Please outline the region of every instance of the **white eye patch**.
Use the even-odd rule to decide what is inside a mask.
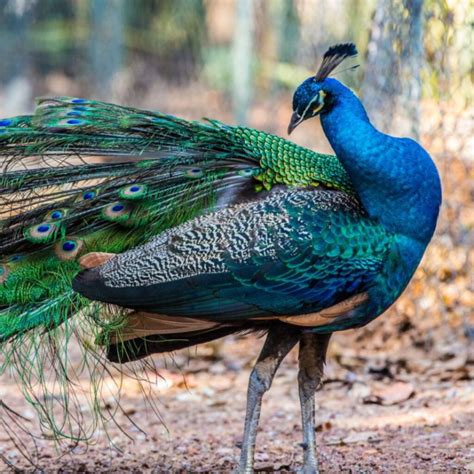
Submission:
[[[306,117],[306,115],[308,111],[314,105],[315,105],[320,98],[320,94],[318,91],[318,94],[313,97],[304,110],[302,114],[302,117]],[[324,103],[325,102],[321,102],[321,103],[313,113],[315,113],[319,111],[323,107]]]

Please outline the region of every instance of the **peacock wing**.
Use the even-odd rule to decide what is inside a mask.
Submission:
[[[251,201],[209,214],[165,232],[144,245],[116,256],[103,265],[81,272],[73,283],[74,289],[88,298],[141,311],[226,323],[235,323],[251,319],[274,318],[282,319],[309,313],[319,313],[320,319],[313,317],[314,326],[331,323],[352,308],[368,301],[366,293],[379,275],[390,251],[393,238],[380,225],[365,216],[357,201],[344,193],[333,191],[295,190],[279,190],[258,201]]]

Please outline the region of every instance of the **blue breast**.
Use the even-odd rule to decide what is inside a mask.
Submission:
[[[428,153],[412,139],[391,137],[378,131],[370,122],[360,101],[350,89],[334,79],[326,79],[325,88],[333,92],[334,104],[330,111],[321,116],[323,128],[330,143],[349,175],[369,216],[383,224],[388,230],[411,238],[427,246],[434,232],[441,202],[441,187],[438,172]]]
[[[435,230],[441,202],[441,186],[438,172],[428,153],[417,143],[411,139],[394,137],[381,133],[372,125],[362,104],[352,91],[335,79],[325,79],[324,89],[329,91],[333,99],[332,109],[321,116],[322,126],[331,145],[349,175],[365,209],[370,217],[378,222],[395,235],[393,252],[370,291],[370,303],[354,314],[354,319],[358,319],[360,325],[365,324],[388,308],[404,290],[414,273]],[[342,327],[326,328],[336,330]]]

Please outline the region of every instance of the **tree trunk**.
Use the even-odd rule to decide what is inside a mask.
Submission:
[[[89,53],[91,68],[91,78],[93,85],[93,92],[96,98],[107,100],[111,98],[111,88],[114,77],[120,69],[122,64],[123,51],[124,13],[125,4],[124,0],[91,0],[90,7],[91,29],[89,41]]]
[[[423,60],[423,0],[378,0],[372,24],[371,36],[369,44],[362,93],[364,103],[371,119],[376,126],[385,132],[400,135],[407,135],[418,139],[419,129],[421,90],[421,71]]]
[[[247,122],[247,115],[251,97],[252,87],[251,76],[254,23],[254,12],[252,0],[236,0],[236,19],[233,44],[233,104],[234,114],[236,121],[239,125],[245,125]]]
[[[33,18],[30,5],[15,0],[3,7],[0,16],[0,57],[4,59],[0,73],[0,78],[3,88],[1,100],[2,115],[10,115],[31,112],[33,90],[30,78],[31,57],[28,50],[28,34]]]

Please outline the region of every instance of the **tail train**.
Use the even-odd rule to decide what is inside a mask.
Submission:
[[[216,121],[193,122],[163,114],[78,98],[39,99],[35,114],[0,120],[0,351],[0,373],[10,372],[39,413],[43,427],[57,438],[87,439],[87,431],[80,426],[80,409],[74,411],[74,379],[87,373],[92,387],[88,402],[95,417],[93,423],[107,424],[99,409],[103,370],[108,371],[107,361],[126,362],[140,359],[152,352],[165,353],[241,331],[246,327],[219,325],[195,326],[183,324],[178,332],[163,328],[171,322],[154,320],[147,332],[129,328],[131,319],[98,303],[93,303],[73,290],[72,281],[82,268],[98,265],[111,254],[124,252],[177,225],[219,206],[219,195],[250,188],[255,197],[279,184],[335,188],[354,195],[350,180],[336,157],[312,152],[285,140],[256,130],[228,126]],[[73,368],[67,357],[72,341],[78,341],[83,361]],[[47,399],[61,400],[67,417],[57,419],[54,404],[40,402]],[[47,375],[46,366],[54,376]]]

